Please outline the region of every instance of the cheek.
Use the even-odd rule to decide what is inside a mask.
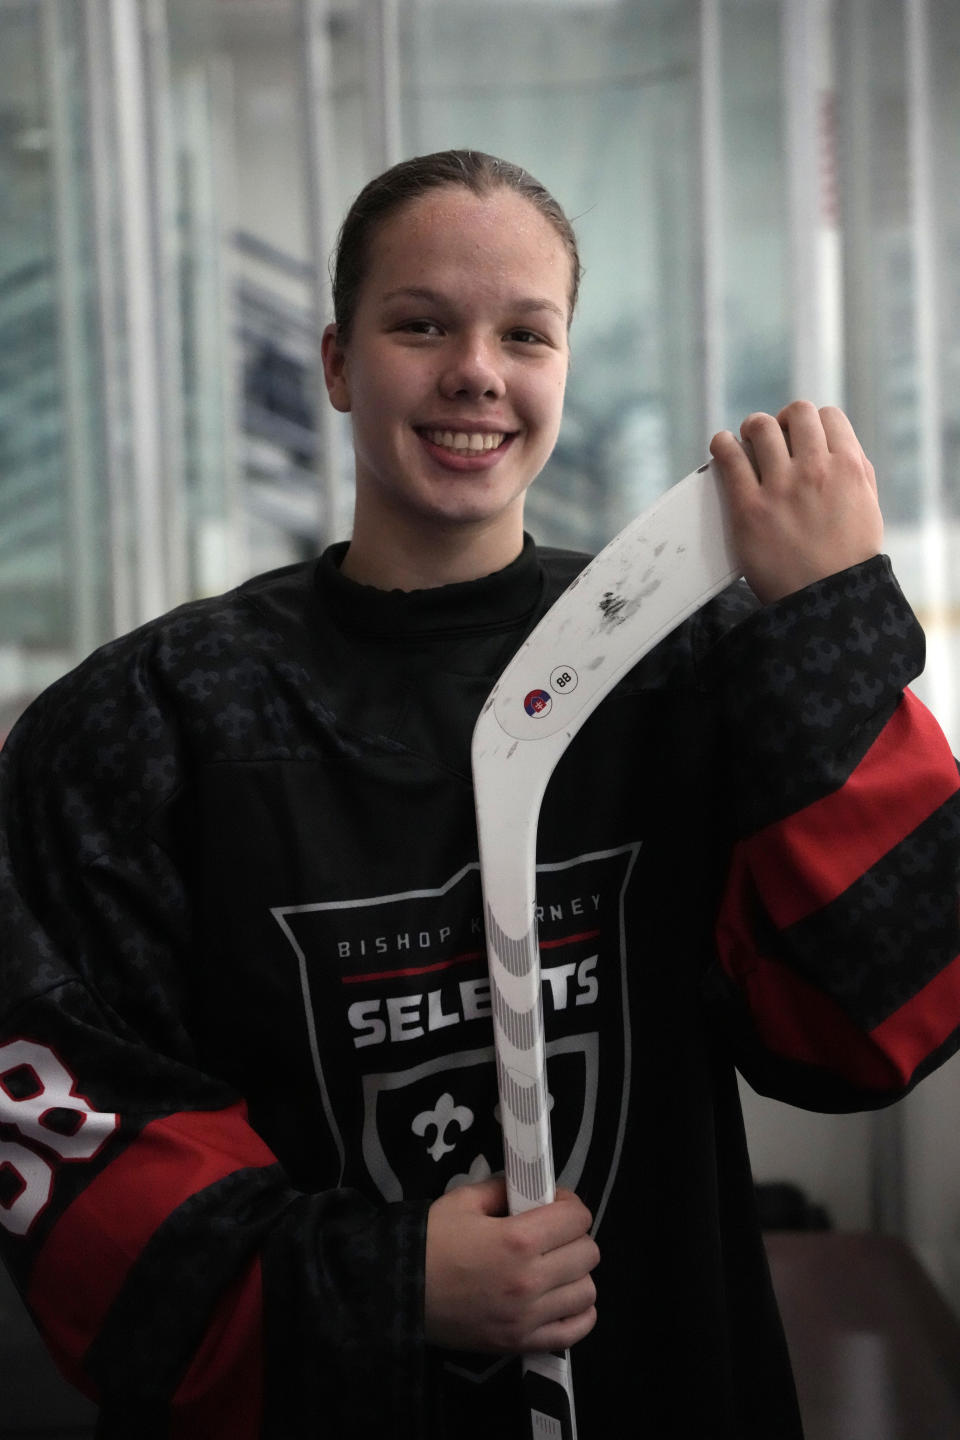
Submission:
[[[540,395],[540,406],[541,422],[555,437],[560,428],[565,394],[566,376],[565,367],[545,385]]]
[[[389,413],[402,415],[404,411],[415,406],[422,397],[429,380],[423,363],[417,363],[416,356],[404,356],[398,360],[397,355],[389,355],[379,363],[370,367],[367,393],[369,406],[385,415]]]

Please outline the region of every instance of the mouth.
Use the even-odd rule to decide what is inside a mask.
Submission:
[[[433,445],[465,457],[476,456],[499,449],[510,436],[505,432],[476,432],[456,430],[419,428],[418,433]]]

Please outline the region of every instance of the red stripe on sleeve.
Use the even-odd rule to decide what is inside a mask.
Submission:
[[[170,1440],[258,1440],[261,1430],[263,1375],[262,1350],[262,1291],[260,1265],[257,1259],[225,1294],[190,1367],[173,1400]]]
[[[919,700],[908,690],[885,728],[841,788],[790,817],[756,833],[738,847],[747,862],[767,910],[779,928],[787,928],[837,898],[922,823],[960,787],[956,764],[938,724]]]
[[[717,933],[722,963],[746,998],[758,1038],[767,1050],[784,1058],[829,1070],[857,1087],[876,1092],[899,1090],[903,1081],[893,1060],[851,1021],[838,1003],[784,964],[765,955],[760,955],[737,933],[728,916]]]
[[[240,1103],[216,1112],[180,1112],[148,1123],[134,1141],[99,1173],[56,1222],[36,1261],[28,1299],[60,1364],[74,1384],[91,1393],[79,1364],[121,1289],[130,1270],[157,1227],[187,1198],[240,1168],[273,1165],[276,1159],[248,1124],[246,1106]]]
[[[960,1010],[960,955],[921,990],[870,1033],[875,1044],[891,1057],[905,1078],[911,1076],[919,1064],[936,1051],[956,1029],[956,1018]]]
[[[736,853],[716,929],[717,948],[723,969],[746,1000],[757,1036],[766,1048],[780,1057],[825,1068],[858,1087],[877,1092],[901,1090],[912,1080],[915,1070],[953,1034],[960,1011],[960,955],[897,1010],[868,1033],[860,1029],[836,1000],[777,958],[757,950],[752,916],[758,901],[744,854]]]

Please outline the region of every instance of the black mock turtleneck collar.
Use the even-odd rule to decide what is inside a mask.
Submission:
[[[512,625],[532,613],[541,598],[544,580],[534,541],[525,533],[522,553],[503,569],[476,580],[413,591],[383,590],[353,581],[342,574],[340,568],[349,544],[343,541],[329,547],[321,556],[317,571],[317,585],[327,611],[341,629],[370,638],[407,638],[493,630]]]

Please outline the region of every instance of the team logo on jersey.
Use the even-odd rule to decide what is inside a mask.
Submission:
[[[296,953],[317,1082],[343,1158],[345,1179],[390,1200],[438,1196],[452,1186],[502,1169],[503,1160],[478,866],[474,862],[456,873],[443,886],[348,902],[322,902],[272,911]],[[626,958],[622,897],[639,847],[628,846],[537,868],[540,961],[556,1171],[578,1187],[596,1215],[605,1201],[622,1138],[627,1061]]]
[[[277,908],[272,912],[295,953],[316,1079],[325,1115],[341,1157],[341,1183],[383,1200],[430,1199],[503,1170],[503,1148],[478,866],[473,862],[440,886],[359,900]],[[627,1119],[629,1048],[624,894],[640,847],[627,846],[537,868],[539,946],[547,1060],[547,1094],[557,1181],[580,1194],[600,1226],[619,1163]],[[490,1370],[465,1363],[464,1371],[479,1380]]]
[[[548,714],[552,707],[552,699],[548,692],[542,689],[536,689],[528,693],[524,700],[524,708],[527,714],[532,717],[542,717]]]

